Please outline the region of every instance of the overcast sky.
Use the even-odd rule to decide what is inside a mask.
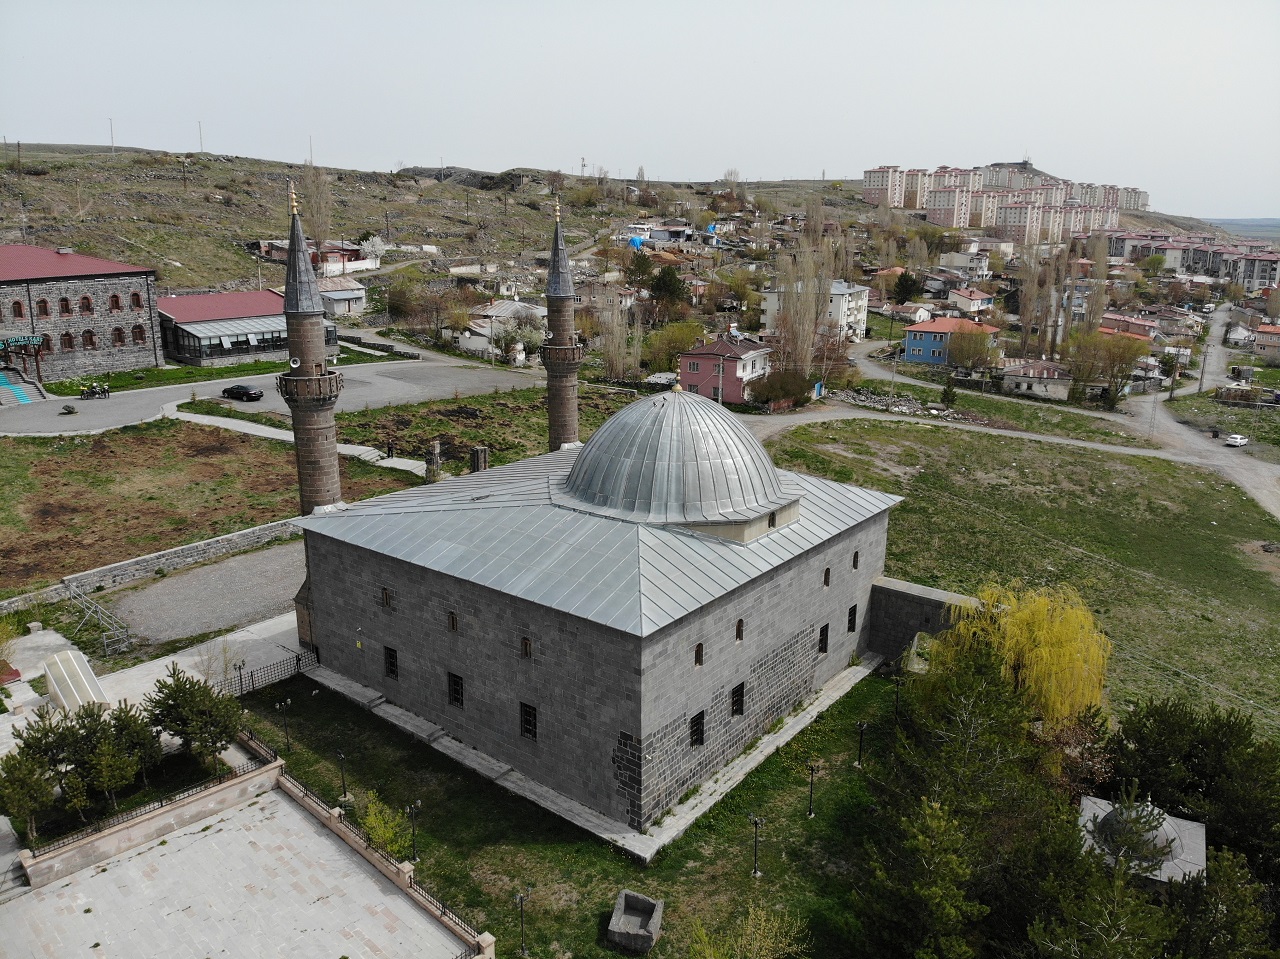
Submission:
[[[1196,216],[1280,217],[1280,1],[1183,2],[998,0],[686,0],[538,2],[214,0],[210,2],[0,0],[0,35],[6,38],[0,90],[0,132],[13,142],[107,143],[112,117],[116,144],[179,151],[199,149],[199,125],[207,151],[290,161],[306,159],[311,139],[317,164],[366,169],[444,163],[496,171],[519,165],[577,171],[582,162],[630,178],[642,164],[651,179],[711,180],[736,167],[745,179],[855,177],[876,164],[969,166],[1030,157],[1039,168],[1065,178],[1146,188],[1155,210]]]

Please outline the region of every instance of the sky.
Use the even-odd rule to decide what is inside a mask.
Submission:
[[[651,180],[715,180],[732,167],[746,180],[859,178],[869,166],[968,166],[1030,158],[1038,168],[1067,179],[1145,188],[1154,210],[1198,217],[1280,217],[1280,1],[1236,0],[1216,6],[1190,2],[995,0],[650,0],[640,3],[540,0],[331,2],[327,0],[221,0],[199,3],[140,0],[0,0],[0,35],[8,38],[0,76],[0,133],[10,142],[103,143],[180,151],[210,152],[297,162],[312,154],[320,166],[381,170],[444,164],[494,171],[520,166],[635,177],[640,166]]]

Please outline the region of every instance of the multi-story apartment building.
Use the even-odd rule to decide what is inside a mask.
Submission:
[[[1060,243],[1064,236],[1064,208],[1060,206],[1041,206],[1041,229],[1044,239],[1050,243]]]
[[[1124,187],[1119,190],[1118,203],[1119,208],[1125,210],[1147,210],[1149,201],[1149,196],[1147,192],[1133,187]]]
[[[908,209],[921,209],[925,207],[926,198],[931,182],[931,174],[927,170],[920,168],[914,168],[904,172],[904,206]]]
[[[1031,244],[1039,242],[1041,229],[1041,208],[1032,204],[1015,202],[1001,206],[997,212],[995,231],[999,238],[1013,241],[1018,244]]]
[[[939,188],[935,187],[928,192],[926,205],[928,222],[948,228],[967,227],[970,221],[970,200],[971,192],[966,186],[948,186]]]
[[[1277,272],[1280,267],[1280,255],[1273,252],[1264,253],[1247,253],[1237,258],[1234,263],[1233,279],[1242,285],[1247,292],[1251,293],[1261,289],[1277,287],[1280,277]]]
[[[982,190],[971,194],[970,201],[970,218],[969,227],[986,228],[994,226],[996,221],[996,214],[1001,201],[1009,195],[1006,191]]]
[[[894,208],[903,207],[905,180],[904,173],[898,166],[883,166],[864,171],[863,184],[863,200],[873,205],[879,205],[887,198],[890,206]]]

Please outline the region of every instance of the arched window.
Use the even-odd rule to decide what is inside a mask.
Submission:
[[[79,301],[79,310],[81,314],[92,314],[93,310],[92,298],[86,295],[81,297]]]
[[[72,351],[75,347],[75,343],[74,336],[68,332],[64,332],[60,337],[60,347],[62,351]]]
[[[84,349],[97,349],[95,332],[86,328],[81,335],[82,345]]]
[[[140,293],[136,291],[131,293],[130,298],[131,308],[135,310],[141,310],[143,306],[142,298]]]
[[[121,300],[118,294],[111,294],[109,300],[109,312],[120,312],[122,309],[122,305]]]
[[[47,299],[41,299],[36,302],[37,316],[47,318],[49,315],[49,304]]]
[[[825,588],[830,586],[831,572],[830,567],[824,569],[823,578],[823,587]]]
[[[142,324],[135,324],[132,328],[132,342],[136,345],[141,345],[146,343],[146,330]]]
[[[859,551],[855,551],[853,555],[852,568],[856,570],[859,568]]]
[[[448,629],[451,631],[456,631],[458,627],[458,622],[456,613],[452,611],[448,613]]]
[[[704,657],[704,647],[702,643],[698,643],[695,647],[694,657],[695,659],[695,666],[699,667],[703,665]]]
[[[70,301],[66,296],[59,299],[59,311],[61,316],[70,316],[72,312]]]
[[[125,330],[121,327],[117,327],[112,330],[112,347],[123,347],[125,344]]]
[[[743,619],[737,619],[735,636],[736,642],[742,642],[744,638],[745,626]]]
[[[42,352],[49,353],[53,352],[53,342],[52,337],[48,334],[43,334],[40,349]]]
[[[20,319],[24,318],[24,308],[22,302],[14,300],[11,306],[11,314],[14,319]]]

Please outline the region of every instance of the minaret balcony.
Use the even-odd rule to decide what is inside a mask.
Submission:
[[[544,368],[550,372],[561,372],[566,373],[576,371],[582,364],[584,353],[583,347],[579,345],[569,346],[561,346],[545,344],[541,348],[541,356]]]
[[[307,401],[332,402],[336,400],[343,386],[342,372],[330,371],[320,376],[300,376],[289,374],[284,374],[277,377],[277,390],[287,403]]]

